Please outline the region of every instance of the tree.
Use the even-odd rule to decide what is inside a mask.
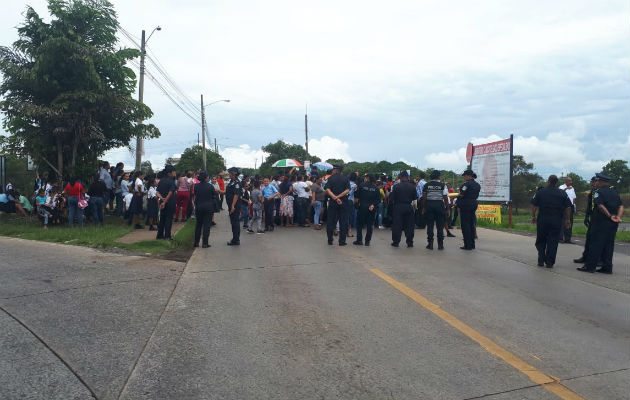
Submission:
[[[29,154],[39,166],[48,168],[60,179],[69,174],[77,175],[92,172],[99,156],[109,149],[129,145],[131,139],[137,136],[148,138],[160,136],[156,126],[138,123],[153,116],[150,108],[131,98],[136,84],[135,73],[125,64],[141,54],[135,49],[116,49],[117,18],[112,4],[106,0],[48,0],[48,9],[52,19],[47,24],[32,7],[27,7],[23,24],[17,28],[19,39],[10,47],[0,47],[0,72],[3,78],[0,88],[0,109],[5,115],[3,127],[11,135],[0,143],[7,152],[23,157]]]
[[[615,186],[619,192],[627,193],[630,189],[630,169],[628,166],[628,162],[624,160],[612,160],[603,167],[602,174],[609,175],[612,179],[611,184]]]
[[[513,162],[512,195],[513,203],[517,210],[518,214],[518,207],[529,207],[530,201],[538,187],[543,183],[543,179],[540,175],[533,171],[534,167],[533,163],[527,163],[522,155],[514,155]]]
[[[180,173],[184,173],[188,171],[195,171],[198,169],[203,169],[203,148],[199,145],[195,145],[186,149],[185,149],[178,162],[172,158],[166,159],[166,164],[175,166],[176,171]],[[215,175],[226,169],[225,160],[218,153],[211,151],[206,151],[207,165],[207,170],[210,175]]]
[[[290,144],[280,140],[274,142],[262,147],[262,150],[270,154],[261,165],[260,168],[261,174],[266,175],[270,175],[278,171],[276,171],[271,167],[276,161],[289,158],[299,160],[301,163],[305,160],[310,160],[312,164],[321,160],[319,157],[308,154],[302,145]]]
[[[141,169],[142,173],[146,176],[149,175],[154,174],[154,169],[153,171],[152,165],[150,161],[146,160],[141,163]]]

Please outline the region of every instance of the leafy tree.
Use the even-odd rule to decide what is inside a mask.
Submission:
[[[628,166],[628,162],[624,160],[612,160],[603,167],[602,173],[608,175],[612,178],[611,184],[615,186],[619,192],[627,193],[630,189],[630,169]]]
[[[332,165],[338,165],[343,167],[345,164],[344,160],[340,159],[336,159],[332,158],[331,159],[327,159],[326,162]]]
[[[99,156],[111,148],[129,145],[131,139],[140,136],[147,138],[160,136],[156,126],[137,123],[152,117],[151,109],[131,98],[136,84],[135,73],[125,64],[141,54],[135,49],[117,49],[117,18],[112,4],[106,0],[48,0],[48,9],[52,18],[50,23],[45,22],[32,7],[27,7],[23,24],[17,28],[19,39],[10,47],[0,47],[0,72],[3,78],[0,88],[0,109],[5,115],[3,126],[10,136],[2,139],[1,145],[7,152],[20,156],[31,155],[38,166],[47,168],[61,178],[65,175],[92,172]]]
[[[538,187],[543,183],[543,178],[533,170],[534,166],[533,163],[527,163],[522,155],[514,155],[513,164],[512,197],[514,206],[516,207],[518,213],[518,207],[529,207],[530,201]]]
[[[195,145],[186,149],[185,149],[178,161],[172,158],[166,159],[166,164],[175,166],[176,171],[182,173],[189,171],[195,171],[203,168],[203,148],[199,145]],[[207,170],[210,175],[214,175],[226,169],[225,160],[217,153],[213,151],[206,151],[207,166]]]
[[[154,173],[151,162],[147,160],[141,163],[141,170],[144,175],[149,175]]]
[[[270,154],[261,165],[260,170],[261,174],[266,175],[271,175],[279,171],[273,169],[272,164],[279,160],[289,158],[298,160],[302,162],[305,160],[309,160],[314,163],[322,160],[318,157],[310,154],[300,145],[287,143],[279,139],[277,142],[268,144],[268,145],[262,147],[262,150]]]

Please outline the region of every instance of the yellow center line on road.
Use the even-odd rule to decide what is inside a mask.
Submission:
[[[476,342],[489,352],[501,359],[528,377],[531,381],[564,400],[585,400],[585,399],[561,384],[559,380],[541,371],[529,364],[480,333],[451,314],[443,310],[437,305],[404,284],[397,281],[375,267],[369,270],[402,293],[452,326]]]

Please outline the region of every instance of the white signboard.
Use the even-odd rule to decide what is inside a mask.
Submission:
[[[477,174],[477,181],[481,187],[481,191],[479,197],[479,201],[501,201],[507,202],[511,200],[511,177],[512,139],[507,139],[501,141],[473,146],[471,166],[472,170]]]

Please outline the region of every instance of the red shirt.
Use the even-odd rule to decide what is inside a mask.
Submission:
[[[67,184],[64,189],[64,191],[68,193],[68,196],[74,196],[79,197],[84,189],[82,185],[78,182],[75,182],[75,184],[71,186],[70,184]]]
[[[217,182],[221,191],[224,191],[225,189],[225,183],[223,179],[218,177]]]

